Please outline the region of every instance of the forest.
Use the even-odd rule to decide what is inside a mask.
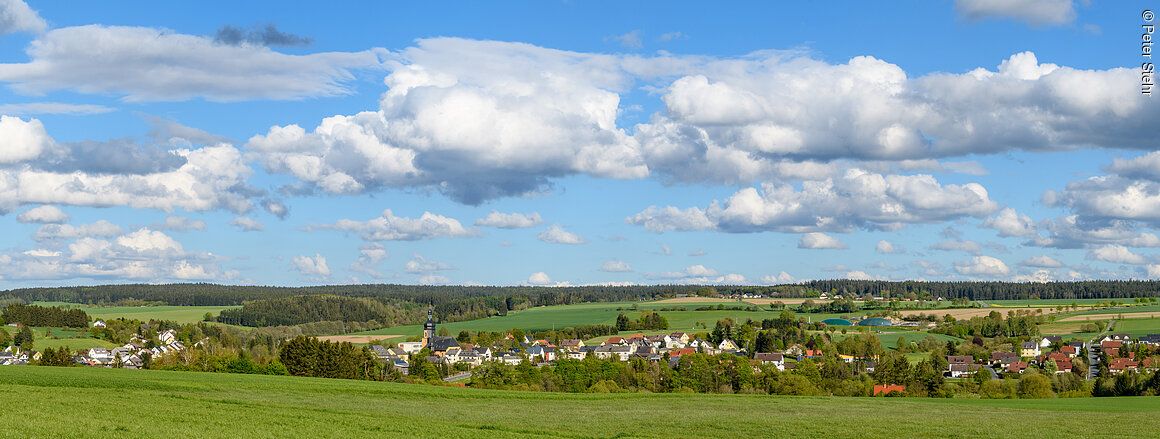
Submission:
[[[698,286],[676,285],[544,287],[516,286],[434,286],[385,284],[317,286],[293,288],[266,286],[234,286],[200,283],[150,285],[142,284],[15,289],[0,292],[0,304],[39,301],[56,301],[97,305],[132,302],[173,305],[222,306],[242,305],[252,301],[279,299],[307,295],[325,295],[368,298],[396,307],[406,303],[435,307],[435,311],[443,320],[454,321],[476,319],[539,306],[655,299],[685,294],[730,296],[736,294],[764,295],[776,298],[813,298],[823,293],[836,293],[844,296],[905,297],[986,300],[1021,299],[1093,299],[1160,296],[1160,281],[1139,280],[1030,283],[993,282],[948,282],[832,280],[819,280],[795,284],[768,286]]]
[[[19,323],[26,326],[41,326],[87,328],[91,319],[83,310],[75,309],[65,309],[58,307],[45,307],[33,305],[28,305],[13,303],[5,307],[0,317],[6,323]]]

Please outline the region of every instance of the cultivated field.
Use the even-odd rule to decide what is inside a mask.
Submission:
[[[44,306],[61,306],[73,309],[82,309],[90,316],[97,319],[113,319],[121,317],[146,321],[150,319],[177,321],[179,323],[189,323],[202,321],[207,312],[216,315],[225,309],[231,309],[240,308],[240,306],[150,306],[128,307],[100,307],[64,302],[35,302],[32,304]]]
[[[358,344],[369,344],[372,340],[394,341],[392,339],[408,337],[405,335],[337,335],[335,336],[324,336],[316,337],[320,340],[334,342],[348,342]]]
[[[1090,314],[1083,314],[1070,316],[1059,320],[1063,322],[1082,321],[1090,321],[1114,319],[1118,319],[1122,316],[1126,318],[1153,318],[1160,317],[1160,312],[1148,312],[1138,313],[1122,312],[1120,313]]]
[[[637,437],[641,438],[813,436],[875,438],[920,437],[1032,437],[1047,431],[1066,431],[1085,437],[1133,437],[1160,429],[1160,397],[1031,400],[994,400],[780,397],[756,395],[664,394],[571,394],[499,391],[387,383],[286,377],[108,369],[29,367],[0,367],[0,403],[9,418],[21,420],[4,424],[5,437],[57,438],[130,437],[158,428],[157,414],[164,414],[165,438],[242,437],[302,437],[581,438]],[[569,422],[578,419],[604,419],[614,415],[616,422]],[[1115,419],[1111,422],[1092,423],[1097,419]],[[59,414],[68,413],[65,423]]]

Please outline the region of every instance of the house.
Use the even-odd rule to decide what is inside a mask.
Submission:
[[[1108,367],[1108,372],[1112,374],[1119,374],[1128,371],[1132,371],[1139,372],[1139,362],[1125,358],[1116,358],[1111,361]]]
[[[739,350],[739,346],[731,340],[727,338],[721,341],[721,343],[716,348],[723,351],[728,350]]]
[[[823,352],[820,350],[805,350],[803,354],[805,358],[820,358],[824,356]]]
[[[106,323],[102,320],[96,320],[92,325],[93,328],[96,328],[101,329],[106,328]]]
[[[158,333],[158,340],[163,344],[169,344],[176,341],[176,333],[174,329],[171,329]]]
[[[681,349],[676,349],[669,352],[669,356],[672,360],[672,358],[678,359],[683,356],[691,354],[696,353],[696,350],[692,348],[683,348]]]
[[[652,344],[657,349],[668,346],[665,340],[667,336],[661,335],[649,335],[645,336],[645,340]]]
[[[943,375],[952,378],[961,378],[964,376],[975,372],[978,366],[973,364],[956,363],[948,365],[948,370]]]
[[[906,386],[900,385],[874,385],[873,390],[873,396],[885,395],[889,394],[893,392],[901,393],[905,392]]]
[[[401,349],[408,354],[413,354],[421,351],[423,346],[422,342],[402,342],[398,343],[397,347]]]
[[[1062,342],[1062,336],[1046,336],[1040,339],[1039,344],[1041,348],[1050,348],[1054,343],[1058,342]]]
[[[384,360],[392,355],[388,349],[381,345],[373,345],[369,348],[376,356],[380,360]]]
[[[955,355],[953,356],[947,356],[948,370],[943,374],[951,378],[960,378],[968,374],[975,372],[978,368],[974,361],[974,357],[967,355]]]
[[[1154,346],[1160,346],[1160,334],[1147,334],[1149,335],[1139,337],[1139,342],[1142,343]]]
[[[785,354],[791,356],[800,358],[804,355],[805,349],[800,345],[796,344],[786,349]]]
[[[626,344],[625,338],[617,336],[613,336],[608,339],[605,343],[602,344],[607,345],[617,345]]]
[[[394,369],[400,371],[403,375],[407,375],[409,372],[409,363],[404,359],[397,359],[390,363],[389,363]]]
[[[1065,346],[1061,348],[1060,352],[1067,356],[1069,358],[1074,358],[1078,354],[1078,350],[1073,346]]]
[[[773,364],[779,371],[784,369],[784,356],[780,353],[757,353],[753,358],[761,364]]]
[[[1123,343],[1130,343],[1131,339],[1130,335],[1121,333],[1122,334],[1113,334],[1105,336],[1102,340],[1119,341]]]
[[[1022,374],[1029,366],[1028,362],[1019,361],[1010,364],[1005,368],[1005,372],[1014,373]]]
[[[571,351],[579,351],[580,348],[584,346],[583,341],[578,339],[566,339],[562,341],[560,347],[567,349]]]
[[[1056,369],[1057,374],[1070,372],[1073,368],[1073,364],[1071,359],[1062,359],[1064,360],[1055,359],[1057,371]]]
[[[89,350],[88,357],[94,361],[100,364],[105,364],[109,363],[113,361],[113,356],[106,348],[100,347],[94,347]]]
[[[430,338],[427,347],[431,349],[432,353],[436,356],[443,356],[449,348],[459,348],[459,344],[454,337],[446,336],[436,336]]]
[[[687,344],[690,340],[688,334],[681,332],[676,332],[669,335],[669,338],[678,342],[683,345],[683,344]]]
[[[1023,342],[1021,346],[1021,357],[1036,357],[1040,355],[1040,346],[1037,342]]]
[[[1123,346],[1123,342],[1118,340],[1107,340],[1105,337],[1105,340],[1101,342],[1100,347],[1101,351],[1107,352],[1110,349],[1115,349],[1117,350]]]

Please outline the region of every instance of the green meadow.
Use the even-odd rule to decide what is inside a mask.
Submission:
[[[33,342],[33,346],[35,350],[42,350],[46,348],[52,348],[67,347],[73,351],[88,349],[94,347],[99,347],[112,348],[119,345],[103,340],[90,338],[87,332],[81,332],[59,328],[33,327],[29,327],[34,337]],[[6,326],[2,329],[7,331],[11,336],[15,336],[18,328]],[[49,328],[52,332],[52,336],[46,335]]]
[[[3,429],[6,437],[53,438],[134,437],[147,430],[171,438],[242,437],[264,438],[283,437],[351,438],[356,437],[652,438],[813,436],[875,438],[920,437],[974,438],[983,437],[1033,437],[1052,430],[1087,437],[1133,437],[1160,429],[1160,397],[1005,400],[803,397],[751,395],[679,394],[574,394],[502,391],[404,384],[290,377],[137,370],[22,366],[0,368],[0,403],[10,420]]]
[[[121,317],[146,321],[151,319],[176,321],[180,323],[189,323],[202,321],[207,312],[216,315],[226,309],[240,308],[237,306],[126,306],[102,307],[63,302],[34,302],[35,305],[48,306],[60,306],[73,309],[83,309],[90,317],[107,320]]]

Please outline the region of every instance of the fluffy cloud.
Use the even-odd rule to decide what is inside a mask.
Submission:
[[[99,220],[93,223],[74,226],[67,224],[47,224],[40,227],[32,236],[36,241],[57,241],[70,240],[85,237],[90,237],[109,238],[119,236],[125,233],[124,229],[120,226],[109,222],[105,220]]]
[[[187,217],[183,216],[168,216],[164,222],[154,224],[149,227],[155,230],[172,230],[177,231],[200,230],[202,231],[207,230],[207,225],[205,221],[201,220],[191,220]]]
[[[963,275],[970,276],[991,277],[1004,276],[1010,274],[1010,269],[1002,260],[989,256],[976,256],[969,260],[954,262],[954,267],[957,272]]]
[[[1032,52],[1018,53],[1001,63],[996,72],[980,68],[964,74],[937,73],[910,79],[900,67],[871,57],[855,57],[845,64],[829,64],[784,53],[761,52],[739,60],[710,61],[693,67],[691,73],[672,82],[662,97],[666,111],[634,130],[650,170],[685,180],[727,182],[780,178],[782,159],[802,163],[840,159],[899,161],[995,153],[1012,150],[1051,151],[1093,147],[1147,149],[1151,144],[1149,126],[1156,121],[1152,115],[1157,103],[1139,97],[1132,86],[1135,73],[1131,69],[1081,70],[1040,62]]]
[[[103,159],[81,160],[88,148],[82,144],[57,145],[48,138],[28,141],[44,144],[32,152],[25,147],[14,147],[5,142],[10,140],[0,135],[0,148],[13,154],[0,154],[0,157],[26,157],[16,167],[0,168],[0,212],[11,211],[20,205],[34,203],[100,207],[123,206],[171,211],[176,208],[195,210],[227,209],[240,213],[250,210],[253,204],[241,190],[253,170],[243,162],[241,154],[236,148],[225,144],[194,149],[178,148],[158,152],[163,160],[152,160],[154,152],[144,153],[149,157],[136,155],[119,156],[115,146],[101,154],[94,147],[87,156],[95,157],[104,154]],[[39,121],[22,122],[18,119],[0,118],[0,124],[18,121],[13,126],[26,128],[31,124],[39,126]],[[40,127],[32,131],[36,139],[44,129]],[[145,151],[133,145],[132,150]],[[45,156],[33,161],[28,161],[39,156]]]
[[[678,272],[644,273],[647,279],[659,281],[669,284],[699,285],[708,284],[713,284],[734,285],[747,283],[745,277],[739,274],[729,273],[722,275],[716,270],[700,264],[689,266]]]
[[[945,251],[960,251],[976,255],[981,254],[981,245],[977,242],[970,240],[966,240],[964,241],[942,241],[932,246],[931,249]]]
[[[1073,0],[955,0],[954,10],[960,15],[973,20],[997,17],[1011,18],[1035,25],[1058,25],[1072,22],[1075,18]]]
[[[419,278],[417,280],[418,283],[424,285],[435,285],[448,284],[452,282],[449,278],[439,275],[427,275]]]
[[[331,275],[331,270],[328,268],[326,258],[321,255],[316,253],[315,257],[303,256],[297,256],[293,258],[291,268],[305,276],[315,279],[323,279]]]
[[[1148,261],[1142,256],[1134,253],[1124,246],[1116,245],[1107,245],[1089,251],[1085,258],[1089,260],[1099,260],[1114,263],[1141,265]]]
[[[229,225],[237,227],[243,231],[247,232],[252,231],[264,231],[265,229],[264,225],[260,222],[248,217],[241,216],[233,218],[229,223]]]
[[[473,205],[496,198],[534,193],[548,188],[552,179],[580,173],[601,178],[658,178],[664,182],[747,184],[835,178],[844,167],[984,173],[976,162],[940,162],[948,158],[1019,150],[1054,151],[1096,147],[1150,149],[1152,123],[1145,117],[1156,104],[1135,95],[1133,69],[1082,70],[1040,62],[1032,52],[1018,53],[1001,62],[995,71],[981,68],[961,74],[938,73],[911,78],[899,66],[871,57],[856,57],[841,65],[810,59],[797,52],[764,51],[726,59],[662,54],[650,57],[569,52],[516,43],[439,38],[422,40],[390,57],[386,91],[375,110],[328,117],[311,130],[296,125],[274,126],[265,134],[251,138],[248,145],[270,172],[293,175],[309,188],[332,193],[360,193],[381,188],[420,188],[437,190],[457,201]],[[621,96],[639,81],[660,92],[663,109],[629,130],[616,125]]]
[[[599,177],[638,178],[648,175],[633,138],[615,125],[620,103],[619,93],[630,81],[615,57],[553,50],[517,43],[438,38],[418,41],[418,46],[405,49],[389,64],[393,72],[384,80],[391,89],[383,95],[378,111],[327,118],[310,133],[296,125],[272,127],[268,134],[251,138],[249,148],[260,153],[267,170],[288,174],[329,193],[356,193],[380,187],[421,187],[438,189],[457,201],[475,205],[489,199],[538,191],[552,178],[581,173]]]
[[[1046,255],[1042,255],[1040,256],[1032,257],[1020,262],[1019,265],[1028,267],[1049,268],[1059,268],[1064,266],[1063,263]]]
[[[599,270],[606,272],[629,272],[634,271],[629,264],[623,261],[609,260],[604,263]]]
[[[26,3],[21,0],[0,0],[0,35],[16,32],[29,32],[36,33],[43,32],[47,25],[37,12],[31,9]]]
[[[863,271],[859,270],[853,270],[855,271],[850,271],[843,274],[843,278],[853,280],[889,280],[885,277],[880,275],[871,275]]]
[[[547,285],[552,283],[552,281],[548,275],[544,272],[537,272],[530,275],[526,283],[533,285]]]
[[[557,244],[567,244],[574,245],[587,243],[587,240],[580,235],[565,231],[564,229],[557,225],[553,225],[536,236],[540,241]]]
[[[182,34],[154,28],[89,25],[54,29],[33,41],[27,51],[32,61],[20,64],[0,64],[0,81],[14,83],[10,86],[21,93],[36,94],[65,89],[86,93],[123,95],[127,101],[167,101],[184,100],[198,97],[213,101],[233,101],[251,99],[290,99],[347,94],[351,89],[344,84],[354,79],[352,70],[380,66],[382,50],[353,53],[334,52],[303,55],[288,55],[273,51],[263,46],[218,44],[208,37]]]
[[[1023,244],[1064,249],[1084,248],[1109,244],[1114,244],[1132,247],[1160,247],[1160,237],[1151,233],[1141,232],[1138,225],[1131,221],[1120,220],[1098,221],[1087,221],[1076,215],[1072,215],[1054,220],[1046,220],[1040,223],[1040,229],[1047,231],[1047,236],[1039,236]]]
[[[798,248],[809,249],[845,249],[847,246],[838,239],[822,233],[816,232],[811,232],[802,235],[802,236],[798,243]]]
[[[762,277],[761,280],[762,283],[770,285],[794,283],[796,280],[793,276],[782,270],[778,275],[767,275]]]
[[[359,255],[358,259],[350,264],[349,268],[353,271],[367,274],[377,279],[386,277],[374,268],[382,261],[390,256],[383,245],[378,243],[371,243],[360,247]]]
[[[56,206],[46,205],[31,209],[22,213],[17,216],[17,221],[24,223],[39,223],[43,224],[62,223],[67,222],[71,217]]]
[[[984,221],[983,226],[997,230],[1000,237],[1030,237],[1037,236],[1037,230],[1031,218],[1026,215],[1020,215],[1012,208],[1008,207],[1003,209],[996,215],[988,218]]]
[[[407,273],[418,274],[428,274],[433,272],[453,269],[452,267],[444,263],[427,259],[415,252],[412,260],[407,262],[404,268]]]
[[[47,133],[41,121],[37,119],[30,119],[26,121],[16,117],[0,116],[0,165],[13,164],[34,159],[54,148],[55,142]]]
[[[1049,191],[1044,194],[1042,201],[1049,206],[1065,207],[1085,219],[1113,219],[1136,220],[1160,224],[1160,183],[1146,180],[1133,180],[1114,175],[1108,176],[1093,177],[1085,180],[1068,183],[1064,190],[1057,192]]]
[[[310,224],[304,229],[308,231],[321,230],[335,230],[359,234],[361,238],[367,241],[409,241],[447,237],[465,237],[478,235],[475,230],[464,228],[458,220],[426,212],[416,219],[394,216],[390,209],[386,209],[379,218],[375,218],[367,221],[356,221],[342,218],[333,224]]]
[[[888,241],[884,240],[880,240],[876,245],[876,251],[880,253],[885,254],[903,253],[903,250],[900,248],[896,248],[894,244]]]
[[[478,219],[474,222],[475,226],[493,227],[507,229],[513,229],[534,227],[539,225],[543,222],[539,214],[535,212],[530,214],[512,213],[501,213],[494,210],[484,218]]]
[[[0,275],[6,279],[40,280],[53,279],[126,279],[151,282],[180,280],[227,281],[237,277],[237,271],[223,271],[211,254],[185,250],[182,244],[161,232],[143,228],[127,234],[117,226],[100,222],[72,229],[65,225],[46,225],[41,228],[61,227],[56,233],[48,233],[61,250],[36,249],[23,252],[0,256],[7,263],[0,265]]]
[[[766,183],[762,185],[763,193],[754,188],[743,188],[722,203],[714,202],[704,210],[695,207],[683,210],[673,207],[651,207],[627,219],[629,223],[641,225],[652,231],[715,229],[728,232],[750,232],[766,230],[791,232],[832,231],[849,232],[856,227],[891,230],[901,228],[904,224],[936,222],[968,216],[981,217],[995,211],[998,207],[981,185],[970,183],[962,185],[941,185],[930,175],[905,176],[872,174],[858,169],[851,169],[840,178],[803,182],[799,191],[790,185]]]

